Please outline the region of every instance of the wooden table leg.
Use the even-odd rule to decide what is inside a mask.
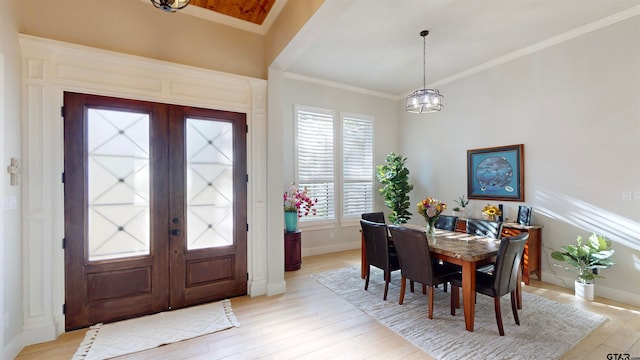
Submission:
[[[474,328],[475,302],[476,262],[472,262],[464,261],[462,265],[462,277],[463,299],[463,303],[465,320],[466,330],[473,332]]]

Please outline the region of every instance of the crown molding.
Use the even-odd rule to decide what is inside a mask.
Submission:
[[[447,84],[460,79],[500,65],[530,54],[534,53],[570,40],[586,34],[614,24],[633,17],[640,15],[640,5],[628,9],[593,22],[558,35],[521,49],[458,73],[431,83],[431,87],[436,87]]]
[[[284,72],[283,75],[285,78],[302,81],[335,88],[348,91],[359,93],[361,94],[374,96],[393,100],[397,100],[403,98],[401,96],[385,93],[345,84],[322,79],[291,72]]]

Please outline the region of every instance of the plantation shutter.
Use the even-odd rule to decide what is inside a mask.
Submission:
[[[343,219],[346,220],[358,218],[364,213],[371,212],[373,208],[373,119],[360,115],[343,115],[342,123],[343,127],[342,138],[343,190],[343,201],[342,205],[343,211]]]
[[[306,188],[310,198],[317,198],[318,202],[314,207],[316,211],[315,215],[301,218],[302,221],[309,220],[335,220],[335,195],[334,186],[335,182],[334,165],[334,116],[332,112],[302,107],[296,107],[296,113],[297,119],[296,128],[297,164],[297,181],[300,188]]]

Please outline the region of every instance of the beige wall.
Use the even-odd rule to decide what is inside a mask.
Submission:
[[[292,39],[324,2],[324,0],[288,0],[287,4],[281,12],[279,16],[269,30],[266,37],[266,49],[265,64],[268,67]]]
[[[30,0],[18,2],[18,28],[21,33],[161,60],[262,79],[266,79],[264,36],[236,29],[182,13],[166,13],[154,8],[149,2],[137,0]]]
[[[133,0],[111,0],[107,1],[89,0],[31,0],[19,2],[19,32],[32,35],[161,60],[257,78],[266,79],[268,67],[288,43],[322,4],[325,0],[289,0],[266,34],[262,35],[232,28],[180,12],[169,14],[153,8],[147,1]]]

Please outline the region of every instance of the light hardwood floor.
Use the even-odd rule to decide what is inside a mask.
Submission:
[[[245,296],[232,299],[232,306],[241,326],[201,337],[127,356],[119,359],[258,359],[431,359],[431,357],[309,277],[310,274],[359,264],[359,249],[337,253],[303,258],[302,270],[286,273],[287,290],[286,294],[269,297],[263,296],[252,298]],[[524,286],[525,291],[604,315],[610,319],[564,356],[563,359],[607,359],[607,353],[629,353],[631,357],[640,357],[640,309],[601,298],[592,303],[576,300],[570,290],[533,280],[530,286]],[[84,336],[84,329],[63,334],[55,341],[25,347],[16,359],[21,360],[45,359],[49,360],[70,359]]]

